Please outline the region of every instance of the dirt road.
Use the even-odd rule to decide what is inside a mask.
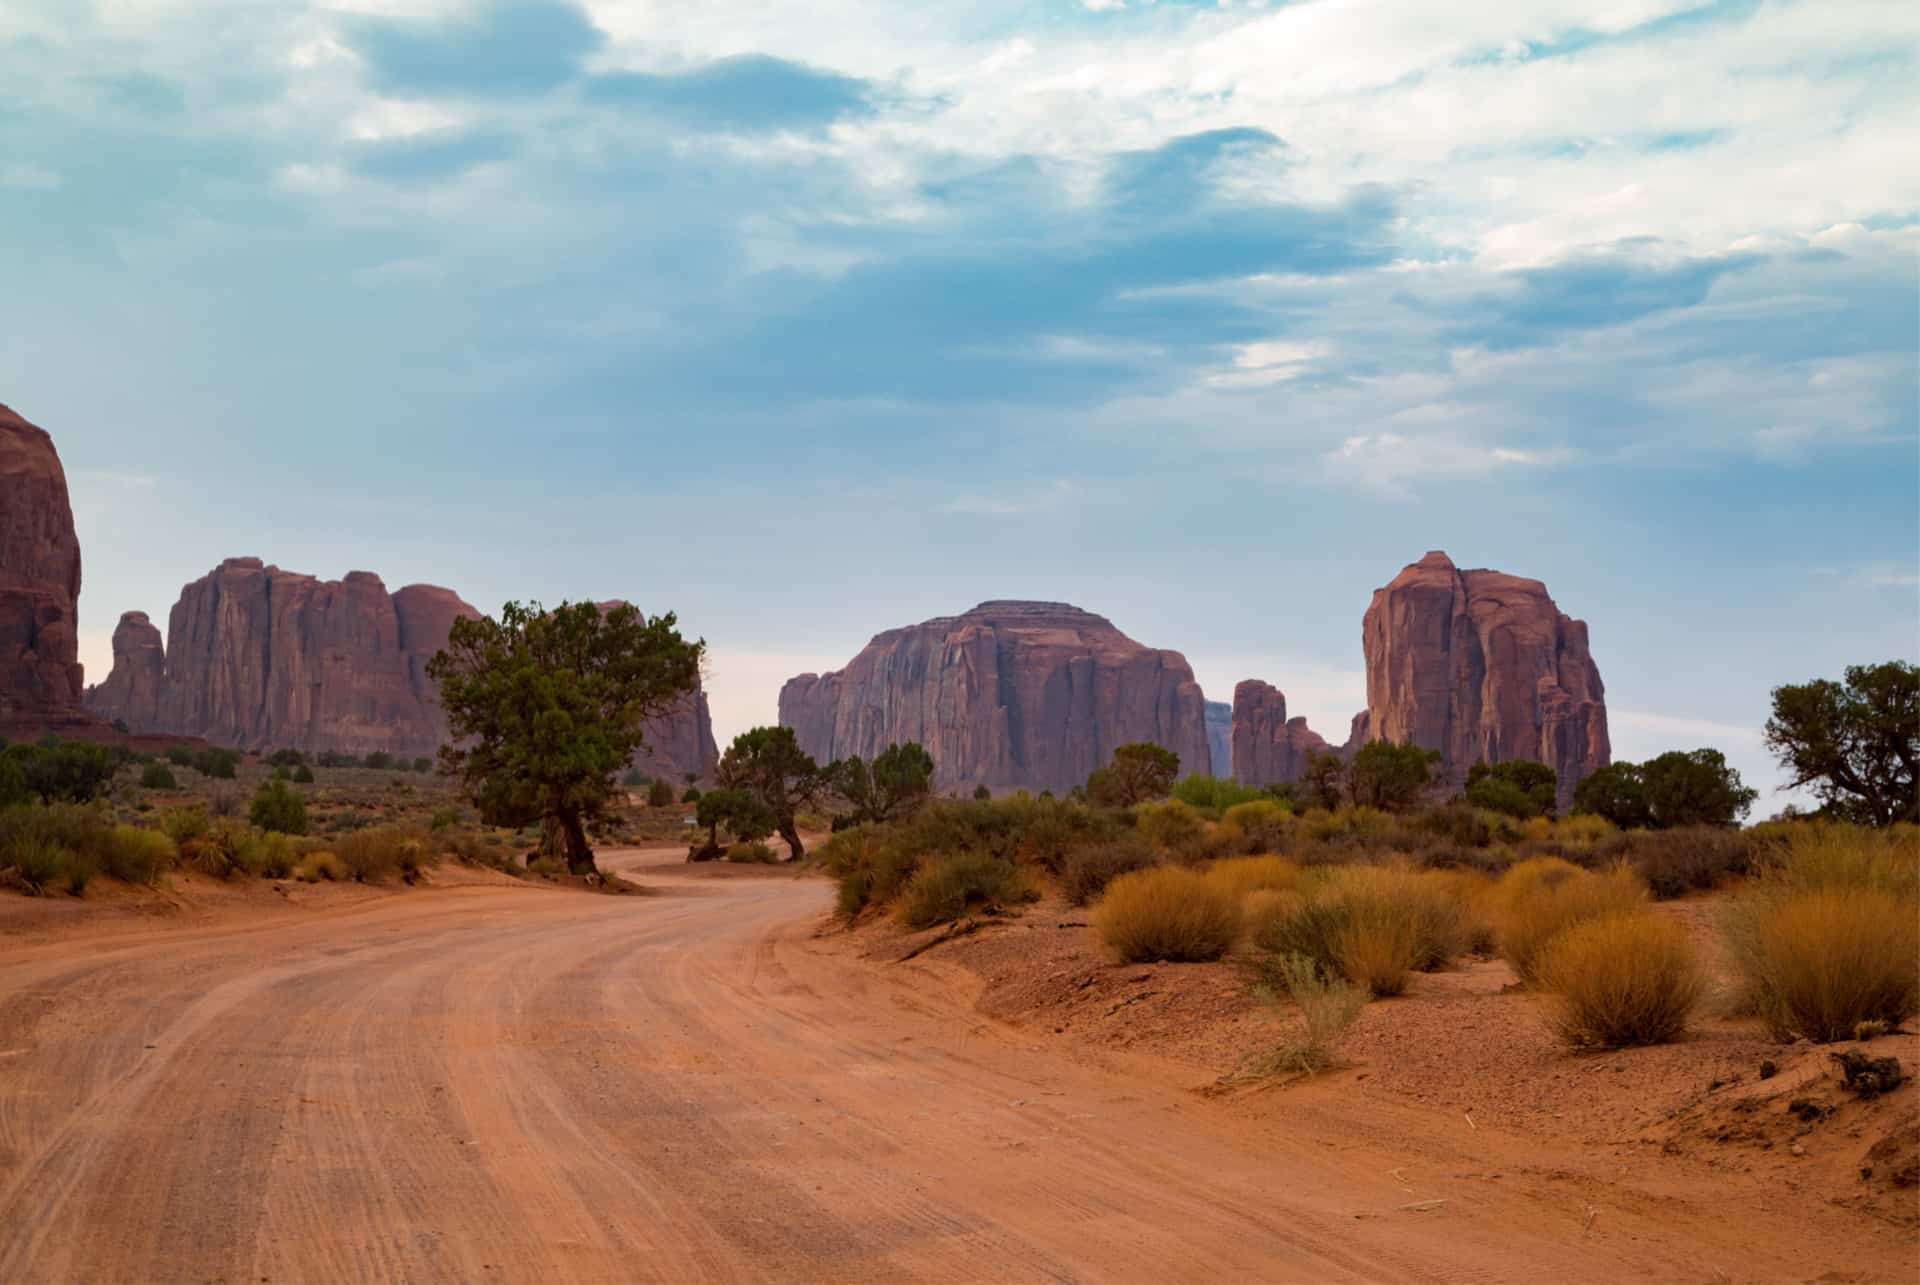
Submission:
[[[272,921],[0,948],[0,1280],[699,1280],[1722,1280],[1805,1276],[1821,1245],[1776,1246],[1746,1229],[1659,1192],[1611,1190],[1591,1171],[1522,1166],[1501,1139],[1447,1135],[1389,1106],[1298,1095],[1284,1117],[1196,1095],[1177,1070],[1098,1057],[982,1022],[957,975],[856,965],[812,937],[830,890],[787,877],[711,878],[663,868],[642,875],[662,896],[617,898],[514,887],[450,889]]]

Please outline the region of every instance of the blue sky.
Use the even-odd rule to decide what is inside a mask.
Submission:
[[[1589,621],[1622,757],[1716,743],[1761,786],[1777,778],[1757,740],[1771,685],[1920,649],[1920,434],[1916,254],[1920,246],[1920,12],[1881,3],[1141,3],[667,3],[662,0],[11,1],[0,10],[0,267],[12,319],[0,341],[0,398],[54,433],[68,465],[85,554],[84,657],[99,678],[119,611],[166,612],[181,584],[235,553],[333,577],[355,568],[454,586],[474,602],[620,595],[679,616],[712,646],[709,682],[723,735],[770,717],[781,678],[842,662],[877,630],[1000,597],[1062,598],[1108,615],[1141,641],[1185,651],[1212,697],[1261,676],[1336,741],[1363,698],[1358,625],[1371,591],[1428,549],[1545,580],[1564,610]]]

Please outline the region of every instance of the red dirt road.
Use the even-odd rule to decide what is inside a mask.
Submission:
[[[1440,1129],[1424,1115],[1358,1094],[1289,1089],[1286,1117],[1193,1093],[1191,1070],[1074,1051],[982,1020],[958,971],[860,965],[812,937],[830,889],[817,881],[650,868],[641,877],[667,895],[619,898],[511,887],[453,888],[262,921],[0,947],[0,1281],[691,1280],[1801,1280],[1849,1263],[1849,1247],[1769,1224],[1769,1211],[1700,1207],[1675,1193],[1615,1186],[1589,1168],[1563,1168],[1512,1138]]]

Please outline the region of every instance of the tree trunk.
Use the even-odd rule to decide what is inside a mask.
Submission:
[[[580,817],[574,813],[559,813],[547,817],[544,822],[541,850],[543,856],[552,856],[565,859],[570,874],[580,875],[597,873],[597,867],[592,849],[588,842]]]
[[[790,819],[781,824],[779,828],[780,835],[788,844],[790,848],[790,860],[797,861],[805,857],[805,849],[799,835],[796,823]]]

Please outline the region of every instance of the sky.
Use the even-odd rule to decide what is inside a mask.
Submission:
[[[622,596],[704,638],[717,731],[771,721],[786,676],[842,665],[874,632],[1004,597],[1067,600],[1188,657],[1211,699],[1258,676],[1336,742],[1365,698],[1359,623],[1372,591],[1426,551],[1543,580],[1565,612],[1588,621],[1619,758],[1714,744],[1765,790],[1780,779],[1760,740],[1771,688],[1920,649],[1920,7],[1870,2],[1190,3],[1107,0],[743,3],[732,0],[8,0],[0,9],[0,399],[53,433],[67,466],[84,556],[83,661],[102,678],[120,611],[165,615],[183,583],[237,554],[332,578],[352,569],[452,586],[477,605]]]

